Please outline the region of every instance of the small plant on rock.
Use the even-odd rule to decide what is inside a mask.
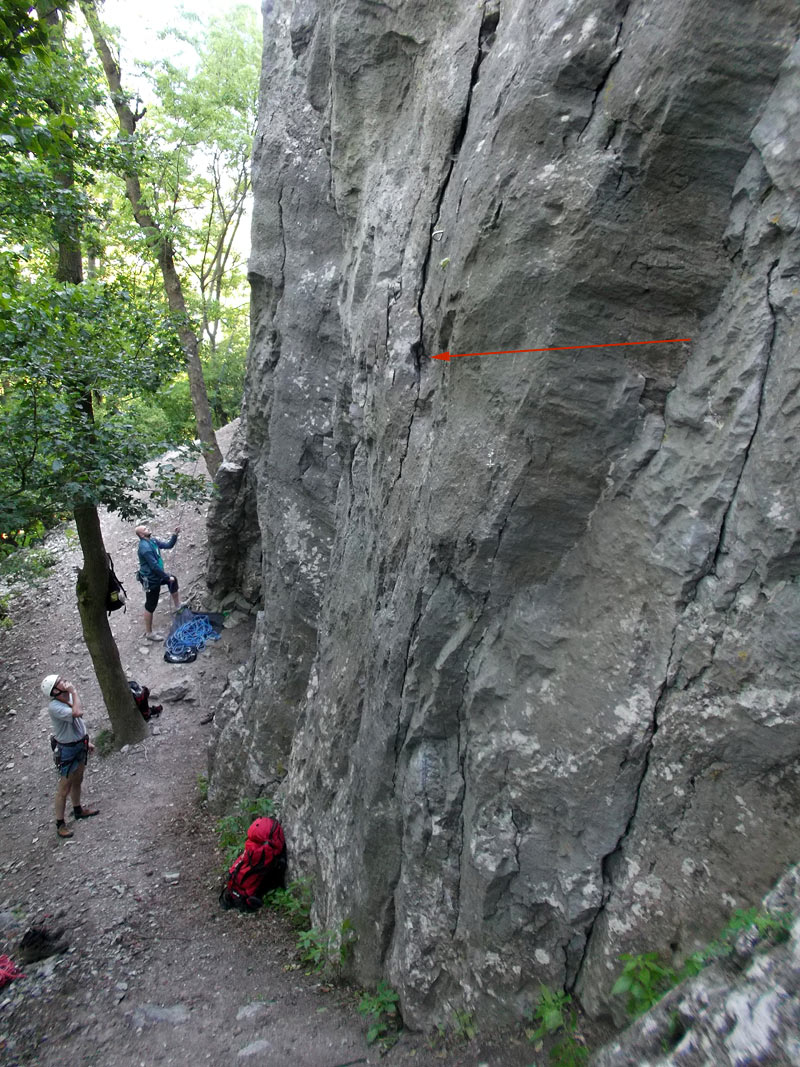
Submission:
[[[542,985],[538,1002],[529,1014],[531,1021],[539,1024],[536,1028],[527,1030],[526,1034],[531,1042],[541,1042],[542,1038],[556,1035],[562,1031],[559,1039],[549,1050],[549,1063],[554,1067],[582,1067],[588,1060],[589,1052],[577,1034],[577,1013],[570,1006],[572,1002],[571,995],[561,990],[552,990]]]
[[[637,955],[623,954],[619,958],[624,964],[621,974],[612,988],[612,995],[627,995],[627,1012],[635,1017],[649,1010],[677,981],[676,971],[662,964],[657,953],[651,952]]]
[[[542,985],[538,1003],[529,1013],[530,1020],[539,1024],[535,1029],[525,1031],[530,1041],[536,1041],[547,1035],[553,1034],[567,1025],[569,1016],[568,1008],[571,1003],[571,996],[562,990],[552,990]]]
[[[455,1010],[453,1013],[453,1032],[456,1038],[465,1041],[471,1041],[477,1036],[478,1030],[471,1012]]]
[[[399,1034],[401,1023],[398,1007],[399,995],[383,980],[378,983],[375,993],[363,992],[358,1005],[358,1012],[369,1020],[370,1024],[366,1036],[367,1044],[379,1042],[383,1050],[388,1050],[396,1041]]]

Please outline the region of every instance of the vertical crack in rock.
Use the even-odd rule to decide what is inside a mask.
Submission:
[[[589,115],[585,123],[578,133],[577,138],[579,142],[584,133],[591,123],[594,117],[597,108],[598,102],[609,83],[612,73],[622,57],[623,50],[617,47],[622,33],[625,17],[630,6],[630,0],[622,8],[619,21],[611,48],[611,57],[594,92]],[[611,137],[608,141],[610,144]]]
[[[476,52],[471,71],[470,80],[460,124],[455,133],[449,153],[449,164],[437,196],[428,243],[421,270],[421,278],[417,301],[419,328],[418,339],[412,344],[410,349],[414,362],[416,381],[416,392],[412,406],[404,449],[400,459],[395,485],[401,480],[404,463],[408,453],[413,423],[418,404],[422,361],[425,357],[425,318],[423,308],[424,296],[428,280],[433,247],[433,234],[436,229],[455,166],[468,129],[474,90],[479,78],[481,64],[491,45],[490,40],[496,30],[499,20],[499,11],[487,12],[484,2]]]
[[[467,752],[467,728],[466,703],[471,665],[485,633],[485,627],[475,641],[464,664],[462,689],[456,711],[458,734],[458,765],[461,779],[460,792],[460,806],[457,831],[458,835],[455,858],[458,872],[456,897],[453,903],[454,912],[452,926],[453,935],[457,931],[459,923],[463,875],[463,858],[465,834],[464,819],[464,808],[468,786],[468,781],[465,767]],[[480,626],[491,592],[487,590],[484,594],[473,624],[464,640],[468,642]]]
[[[421,284],[417,303],[420,322],[420,354],[424,353],[423,339],[424,323],[422,303],[429,274],[433,245],[433,233],[437,228],[442,208],[450,183],[468,128],[474,91],[479,78],[480,68],[486,53],[484,43],[489,35],[495,31],[498,23],[499,16],[497,12],[487,13],[484,2],[482,19],[479,31],[477,47],[460,124],[455,133],[449,153],[449,166],[440,187],[433,216],[431,232],[421,274]]]
[[[765,299],[770,311],[771,321],[769,335],[766,345],[766,351],[759,389],[755,420],[751,434],[743,451],[743,457],[738,476],[723,517],[715,551],[707,573],[716,574],[718,564],[724,548],[729,520],[748,461],[751,449],[761,422],[765,392],[776,333],[776,311],[771,299],[770,293],[773,275],[778,266],[779,259],[772,262],[767,273]],[[694,584],[692,600],[696,594],[699,581]]]
[[[646,747],[638,780],[632,794],[633,798],[630,813],[625,826],[613,849],[602,858],[601,869],[603,887],[601,901],[587,928],[582,953],[573,978],[567,991],[571,991],[578,985],[583,968],[589,954],[590,945],[598,922],[603,914],[610,899],[613,888],[613,862],[621,853],[626,841],[632,830],[638,810],[641,792],[649,770],[651,756],[655,740],[659,727],[659,716],[663,703],[672,687],[672,665],[679,622],[676,622],[672,635],[671,645],[664,678],[653,706],[652,718],[645,733],[644,743]],[[620,766],[620,771],[630,760],[627,753]]]
[[[281,184],[278,197],[278,219],[282,253],[281,258],[279,277],[278,291],[276,295],[275,312],[273,316],[273,324],[284,291],[285,283],[285,269],[287,254],[286,237],[285,233],[283,205],[284,185]]]
[[[773,274],[780,262],[776,259],[770,266],[767,274],[765,298],[771,314],[771,324],[768,338],[765,343],[765,356],[759,384],[759,390],[755,416],[752,431],[742,452],[741,464],[720,524],[714,552],[709,554],[708,561],[691,580],[687,585],[683,600],[684,605],[694,600],[701,582],[710,574],[715,574],[726,543],[726,535],[730,517],[747,464],[751,449],[760,425],[766,385],[776,331],[776,312],[770,298],[770,290]]]
[[[659,712],[673,684],[670,680],[673,676],[672,668],[677,632],[680,620],[673,629],[672,643],[664,681],[661,686],[654,706],[641,773],[633,794],[632,809],[624,830],[612,851],[602,859],[603,892],[602,901],[587,932],[584,949],[572,986],[576,986],[589,951],[589,947],[597,922],[608,904],[613,888],[613,862],[622,850],[636,818],[642,788],[648,773],[651,755],[659,723]],[[711,561],[694,580],[689,592],[682,601],[684,609],[695,598],[699,584],[709,573],[715,573],[717,564],[724,550],[727,527],[749,457],[762,417],[765,392],[776,331],[776,311],[770,296],[773,275],[780,261],[774,260],[770,266],[767,274],[765,298],[771,313],[771,323],[768,337],[765,343],[765,355],[760,377],[755,417],[751,433],[743,450],[741,465],[719,528],[716,548]]]
[[[410,723],[411,715],[407,716],[403,722],[403,711],[406,689],[406,684],[410,668],[414,640],[418,632],[420,623],[426,609],[427,605],[435,594],[444,576],[441,572],[433,589],[423,605],[421,596],[415,618],[410,628],[406,648],[402,681],[400,688],[400,705],[398,711],[398,718],[395,743],[395,766],[393,774],[393,789],[396,784],[397,776],[397,768],[400,755],[404,747]]]

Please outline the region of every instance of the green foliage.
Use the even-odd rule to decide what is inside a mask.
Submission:
[[[9,612],[9,597],[0,595],[0,630],[5,630],[10,629],[14,624]]]
[[[25,54],[33,51],[46,55],[48,33],[46,24],[38,18],[32,4],[26,0],[4,0],[3,7],[0,11],[0,60],[4,68],[3,75],[8,79],[8,72],[18,70]],[[5,93],[11,84],[10,80],[0,82],[0,87]]]
[[[151,459],[161,454],[169,447],[181,439],[175,434],[167,416],[159,404],[156,396],[131,396],[124,404],[123,409],[127,420],[136,430],[137,436],[145,449],[147,458]]]
[[[552,1067],[584,1067],[589,1058],[589,1051],[587,1047],[579,1042],[573,1034],[567,1033],[552,1046],[549,1053],[549,1061]]]
[[[27,584],[37,584],[45,578],[58,561],[54,553],[45,548],[18,548],[0,561],[0,578],[10,582],[23,582]]]
[[[743,932],[754,928],[760,940],[764,942],[763,947],[784,942],[789,936],[792,924],[791,914],[773,914],[753,907],[749,909],[736,909],[718,937],[703,949],[694,953],[686,960],[677,977],[678,981],[694,976],[711,963],[729,956],[733,953],[738,936]]]
[[[220,426],[239,414],[249,333],[246,269],[237,238],[250,190],[250,157],[255,126],[261,59],[260,21],[252,10],[242,5],[204,24],[196,17],[169,32],[181,42],[181,56],[193,49],[192,61],[165,60],[145,65],[157,101],[149,106],[127,150],[135,153],[134,163],[162,232],[180,253],[182,286],[191,318],[191,327],[201,343],[201,358],[215,426]],[[193,419],[188,387],[184,381],[158,399],[174,429],[189,434]]]
[[[627,1011],[635,1017],[646,1011],[661,999],[667,991],[679,982],[698,974],[711,963],[732,956],[736,941],[742,932],[754,928],[764,947],[784,942],[789,937],[793,920],[790,914],[775,914],[753,908],[735,910],[718,937],[704,948],[692,954],[677,972],[661,963],[656,952],[634,955],[623,954],[619,959],[625,963],[621,974],[612,988],[612,995],[628,995]]]
[[[228,336],[225,343],[210,354],[204,364],[204,370],[210,403],[216,428],[225,425],[239,415],[243,398],[247,351],[249,340],[249,327],[242,317],[238,322],[229,322],[229,327],[237,331]]]
[[[627,1011],[635,1017],[650,1009],[677,980],[676,972],[661,963],[657,953],[651,952],[637,955],[624,954],[619,957],[624,964],[621,974],[612,988],[612,995],[627,995]]]
[[[163,85],[184,114],[178,123],[156,122],[133,138],[116,136],[108,124],[105,80],[97,62],[85,54],[82,35],[46,27],[23,0],[8,0],[0,14],[0,297],[0,430],[5,446],[0,459],[0,533],[30,528],[37,522],[48,528],[79,505],[107,505],[132,518],[144,460],[195,435],[187,378],[175,374],[184,364],[178,328],[207,334],[210,397],[218,424],[239,413],[248,320],[243,274],[230,244],[249,188],[248,159],[260,59],[258,19],[241,13],[216,20],[196,38],[198,62],[173,82],[165,69]],[[183,236],[177,251],[198,284],[194,298],[188,293],[190,323],[170,318],[148,238],[136,224],[124,195],[124,179],[133,165],[151,185],[150,205],[169,236]],[[80,254],[80,239],[90,254],[87,282],[67,285],[51,281],[64,255]],[[189,490],[195,499],[200,486],[177,474],[162,480],[158,488],[166,500]],[[228,164],[234,152],[243,169],[231,186]],[[213,157],[211,176],[194,173]],[[81,278],[73,263],[61,277]],[[160,110],[150,106],[145,127]]]
[[[198,794],[201,803],[205,804],[208,798],[209,783],[208,776],[203,773],[199,773],[196,778]]]
[[[535,1029],[526,1031],[529,1040],[536,1041],[546,1035],[550,1035],[565,1027],[570,1014],[567,1010],[572,1000],[571,995],[561,990],[552,990],[545,986],[541,986],[539,1000],[530,1013],[531,1021],[539,1023]]]
[[[197,473],[187,474],[179,468],[178,463],[187,461],[191,456],[195,455],[195,471],[200,460],[200,448],[193,445],[183,447],[158,463],[154,477],[154,487],[151,492],[151,501],[155,504],[163,506],[178,500],[198,502],[202,502],[209,498],[209,489],[202,475]]]
[[[296,929],[307,929],[313,902],[311,879],[305,877],[294,880],[284,889],[276,889],[267,893],[264,899],[264,903],[280,912]]]
[[[135,493],[145,485],[140,465],[147,456],[135,427],[126,417],[124,403],[134,393],[156,389],[161,376],[172,371],[181,356],[172,324],[136,300],[135,294],[116,285],[90,280],[80,285],[61,284],[45,278],[31,281],[19,279],[13,296],[0,292],[0,431],[5,447],[0,464],[0,529],[25,528],[45,515],[52,516],[82,504],[105,505],[131,518],[140,505]]]
[[[775,914],[755,908],[745,910],[737,909],[733,914],[731,919],[722,933],[720,940],[731,941],[741,932],[753,926],[761,939],[775,943],[782,943],[787,940],[790,934],[793,922],[791,914],[787,913],[781,913]]]
[[[531,1021],[538,1024],[535,1029],[529,1029],[525,1032],[529,1040],[534,1042],[563,1032],[559,1038],[550,1048],[548,1056],[551,1067],[582,1067],[589,1059],[589,1050],[581,1042],[577,1035],[577,1013],[570,1007],[573,997],[562,990],[552,990],[542,985],[538,1002],[529,1014]]]
[[[217,830],[220,847],[224,850],[224,861],[226,869],[230,866],[244,847],[249,826],[256,818],[274,815],[275,808],[271,798],[265,796],[253,799],[241,799],[234,812],[219,819],[217,825]]]
[[[477,1036],[478,1030],[471,1012],[456,1010],[453,1013],[453,1025],[452,1030],[455,1037],[460,1040],[468,1041],[472,1040]]]
[[[366,1037],[367,1043],[371,1044],[380,1041],[382,1049],[388,1049],[397,1039],[401,1023],[399,1011],[399,995],[383,980],[378,983],[375,993],[363,992],[357,1008],[358,1012],[370,1021]]]
[[[309,964],[314,973],[325,972],[332,974],[343,965],[352,949],[354,933],[351,921],[347,917],[336,930],[323,930],[315,928],[299,931],[297,939],[297,946],[301,962]]]

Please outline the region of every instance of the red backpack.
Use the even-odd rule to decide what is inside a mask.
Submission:
[[[283,885],[286,863],[284,834],[280,823],[272,817],[260,817],[250,825],[244,850],[230,866],[228,878],[220,894],[220,903],[224,909],[234,907],[254,911],[261,906],[263,896],[268,892]]]

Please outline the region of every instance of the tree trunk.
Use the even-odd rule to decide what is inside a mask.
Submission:
[[[174,250],[171,240],[164,234],[142,196],[141,184],[134,159],[136,126],[142,116],[133,114],[122,86],[120,69],[105,38],[95,5],[91,0],[80,0],[80,6],[92,34],[96,50],[103,67],[121,130],[131,144],[125,180],[127,198],[131,204],[135,220],[154,249],[160,270],[169,307],[181,323],[179,334],[186,362],[192,400],[198,432],[208,470],[214,479],[223,459],[214,433],[211,412],[201,363],[197,336],[190,326],[181,281],[174,264]]]
[[[79,609],[85,642],[90,653],[97,678],[113,729],[115,746],[137,743],[147,736],[148,730],[132,696],[109,623],[106,608],[109,569],[97,509],[89,504],[75,507],[74,515],[83,555],[83,566],[79,572],[76,587]]]
[[[97,510],[93,505],[83,504],[75,506],[74,515],[84,558],[84,567],[79,571],[76,589],[84,639],[89,652],[112,725],[117,745],[139,742],[147,735],[147,727],[135,703],[122,667],[117,647],[110,629],[106,608],[109,568]],[[79,219],[74,215],[69,214],[55,224],[54,233],[58,246],[57,281],[78,286],[83,278]],[[52,43],[57,49],[63,34],[63,27],[56,3],[44,0],[38,7],[40,15],[52,29]],[[74,186],[74,172],[70,157],[64,154],[54,167],[54,176],[62,188],[69,190]],[[87,382],[80,406],[93,423],[91,383]],[[63,105],[57,100],[48,103],[56,114]]]

